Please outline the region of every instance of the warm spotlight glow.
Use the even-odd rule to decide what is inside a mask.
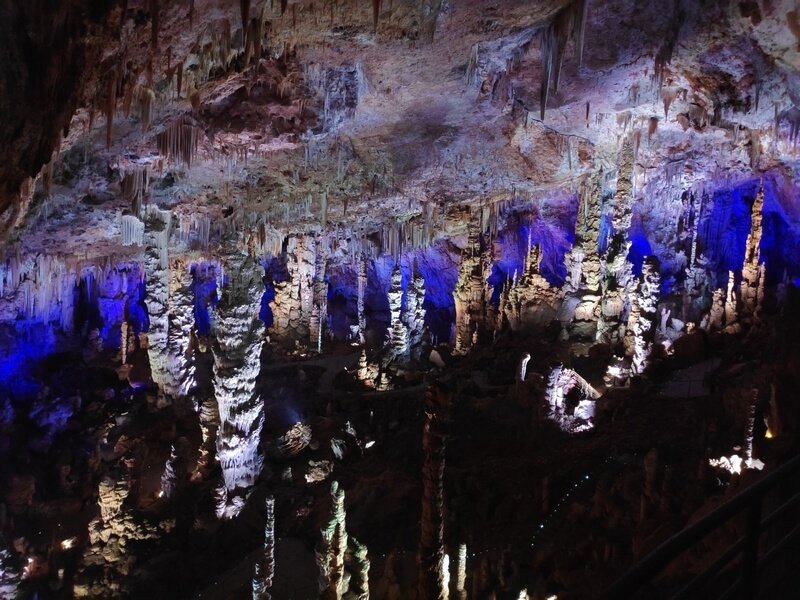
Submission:
[[[75,544],[76,540],[76,538],[72,537],[74,538],[69,538],[62,541],[61,541],[60,545],[63,550],[68,550],[73,548]]]
[[[773,434],[769,428],[766,430],[765,437],[767,439],[771,439],[774,437]]]

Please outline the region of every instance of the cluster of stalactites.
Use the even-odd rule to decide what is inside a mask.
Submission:
[[[203,131],[190,117],[183,115],[171,124],[162,132],[156,135],[158,149],[163,157],[176,161],[181,160],[185,166],[190,167],[197,152],[199,141]]]

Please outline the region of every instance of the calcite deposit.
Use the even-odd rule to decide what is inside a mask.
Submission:
[[[797,449],[800,315],[800,10],[794,0],[537,0],[173,0],[28,2],[7,0],[0,5],[0,570],[0,596],[32,598],[594,598],[662,542],[786,462]],[[644,595],[671,592],[745,533],[733,522],[655,578]],[[760,597],[796,588],[771,573],[760,578]],[[725,586],[712,579],[700,597],[713,597]]]

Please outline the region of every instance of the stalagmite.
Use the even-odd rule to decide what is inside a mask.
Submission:
[[[425,328],[425,309],[423,305],[425,294],[425,286],[424,279],[415,267],[406,292],[406,300],[402,315],[402,320],[408,333],[408,343],[411,360],[420,360],[423,348],[422,347]]]
[[[417,558],[418,596],[421,600],[445,600],[448,596],[445,572],[444,555],[444,483],[445,453],[451,394],[440,383],[430,383],[425,392],[425,419],[422,442],[423,446],[423,458],[422,475],[423,489],[420,542]]]
[[[359,262],[359,267],[357,285],[357,309],[358,331],[358,343],[365,344],[366,319],[364,309],[364,298],[367,282],[367,271],[366,260],[362,258]]]
[[[309,332],[310,342],[319,354],[322,352],[322,341],[327,320],[327,283],[325,279],[327,260],[327,253],[322,244],[316,244],[315,265],[313,279],[313,302],[311,315],[309,321]]]
[[[176,443],[172,445],[169,457],[165,465],[165,469],[162,475],[159,497],[166,499],[171,499],[180,488],[185,477],[188,457],[188,441],[184,438],[180,438]]]
[[[401,318],[403,290],[402,285],[402,274],[397,264],[392,272],[391,283],[387,295],[390,314],[390,325],[387,332],[386,352],[388,362],[396,360],[404,363],[409,357],[409,329]]]
[[[195,368],[192,345],[194,318],[194,296],[192,290],[192,275],[188,266],[183,259],[172,259],[169,274],[169,309],[167,343],[167,376],[163,392],[174,399],[186,397],[195,385]]]
[[[633,148],[630,138],[626,138],[621,149],[617,178],[617,185],[612,204],[612,221],[613,231],[607,243],[607,249],[603,257],[601,275],[601,296],[600,315],[597,331],[597,341],[609,343],[616,342],[621,336],[620,321],[632,281],[632,265],[627,259],[631,243],[628,233],[631,224],[633,195],[633,169],[634,165]]]
[[[634,342],[632,366],[632,374],[637,375],[643,374],[649,365],[655,331],[655,323],[657,319],[657,308],[659,293],[660,281],[659,264],[655,258],[650,257],[643,262],[641,279],[633,300],[637,307],[636,316],[636,321],[633,325]]]
[[[201,431],[201,440],[196,467],[192,477],[192,481],[200,481],[204,479],[210,466],[216,447],[217,433],[219,426],[219,415],[218,406],[215,398],[211,397],[203,400],[200,405],[199,410],[199,420]]]
[[[466,583],[467,548],[466,544],[460,544],[458,550],[454,567],[455,577],[451,579],[452,587],[452,597],[456,600],[467,600]]]
[[[524,382],[526,377],[527,371],[527,366],[531,358],[530,354],[526,352],[522,356],[519,363],[517,370],[516,382],[520,383]]]
[[[275,501],[274,497],[268,496],[265,503],[266,513],[266,519],[264,533],[264,544],[261,556],[256,560],[252,584],[253,594],[253,600],[270,600],[272,597],[271,592],[273,580],[275,572],[275,519],[274,515]]]
[[[330,516],[321,530],[321,539],[315,551],[317,565],[319,570],[319,597],[332,600],[340,600],[344,598],[356,600],[367,600],[369,596],[368,578],[369,562],[366,548],[346,532],[346,516],[344,504],[345,495],[337,481],[331,483],[331,493],[332,507]]]
[[[125,319],[121,325],[120,347],[121,349],[121,364],[123,365],[127,364],[127,356],[129,336],[129,330],[128,323]]]
[[[490,295],[490,290],[486,281],[491,269],[490,259],[488,251],[482,253],[480,234],[476,227],[470,226],[467,245],[462,253],[456,286],[453,293],[455,304],[455,321],[453,337],[454,353],[465,353],[472,344],[474,333],[480,340],[480,331],[485,325],[486,309]]]
[[[275,297],[271,304],[274,320],[273,330],[277,336],[293,344],[297,341],[308,344],[310,337],[310,323],[314,300],[314,279],[317,262],[316,243],[312,236],[290,236],[286,247],[286,267],[288,274],[288,280],[275,283]]]
[[[263,271],[257,262],[233,248],[227,248],[223,258],[225,280],[216,309],[217,321],[217,335],[212,347],[214,358],[214,386],[219,408],[220,422],[217,443],[217,454],[223,473],[222,500],[218,506],[222,510],[219,516],[230,518],[239,513],[263,467],[263,457],[259,448],[261,432],[264,421],[263,402],[254,391],[260,367],[261,351],[263,344],[262,324],[259,319],[260,303],[263,290],[262,275]]]
[[[757,321],[760,315],[763,298],[765,271],[764,265],[761,261],[760,246],[763,229],[762,225],[764,192],[762,186],[757,194],[751,210],[751,225],[746,242],[744,261],[741,274],[740,293],[742,316]]]
[[[549,324],[556,315],[561,301],[561,291],[551,286],[541,274],[540,269],[542,254],[539,245],[531,245],[525,260],[522,277],[505,288],[503,292],[503,308],[504,316],[513,330],[529,327],[543,326]]]
[[[735,333],[739,331],[740,326],[738,322],[737,301],[735,293],[735,277],[733,271],[729,272],[727,290],[725,297],[725,306],[724,310],[725,324],[725,333]]]
[[[168,379],[167,364],[169,360],[167,350],[169,322],[169,274],[168,247],[171,225],[171,212],[148,207],[148,214],[146,218],[144,271],[146,278],[146,292],[145,301],[149,318],[148,343],[147,348],[150,364],[152,381],[163,391],[167,385]]]

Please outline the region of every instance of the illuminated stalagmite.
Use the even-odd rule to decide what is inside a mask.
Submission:
[[[397,360],[403,362],[409,358],[409,330],[402,318],[402,301],[403,297],[402,280],[402,274],[398,264],[396,265],[392,273],[390,286],[387,295],[390,314],[390,325],[387,332],[386,352],[388,361]]]
[[[266,513],[266,519],[264,531],[264,541],[262,553],[256,560],[252,584],[253,594],[253,600],[271,600],[272,597],[271,592],[275,570],[275,501],[274,497],[268,496],[265,503]]]
[[[368,574],[370,563],[367,557],[367,548],[346,532],[346,516],[344,504],[345,495],[337,481],[331,483],[331,496],[332,504],[330,516],[321,530],[321,539],[315,551],[319,574],[319,597],[328,600],[341,600],[345,598],[349,600],[367,600],[369,596]]]
[[[314,302],[314,278],[317,261],[316,256],[316,242],[312,236],[294,236],[289,236],[286,252],[286,266],[288,274],[288,280],[275,283],[275,297],[271,304],[274,320],[273,329],[277,336],[293,342],[297,341],[304,344],[310,343],[316,348],[317,339],[310,340],[310,325]]]
[[[455,307],[454,352],[463,354],[473,343],[473,339],[478,338],[484,325],[486,308],[490,297],[490,290],[486,282],[491,268],[489,253],[481,251],[481,240],[479,232],[474,226],[470,226],[467,246],[462,253],[457,282],[454,292]]]
[[[505,316],[510,326],[514,330],[529,326],[545,326],[555,317],[561,297],[561,293],[557,288],[553,288],[540,273],[540,266],[542,255],[540,247],[536,245],[532,245],[526,257],[522,276],[505,289],[503,293],[502,305]]]
[[[423,458],[422,475],[423,489],[420,544],[417,557],[418,597],[422,600],[444,600],[448,595],[444,547],[444,478],[447,425],[450,410],[451,394],[441,384],[433,383],[428,385],[425,392],[425,419],[422,442],[423,448]]]
[[[212,457],[214,456],[216,447],[217,435],[219,424],[219,411],[216,399],[212,397],[203,399],[199,406],[199,420],[201,432],[201,440],[196,467],[191,480],[203,480],[211,466]]]
[[[598,341],[614,342],[621,338],[620,321],[625,305],[626,297],[632,282],[631,265],[627,258],[631,243],[628,234],[632,218],[633,184],[632,180],[634,163],[632,140],[626,138],[622,146],[619,160],[616,191],[611,202],[613,232],[607,243],[607,248],[602,260],[601,303],[597,334]]]
[[[740,284],[741,316],[755,321],[759,319],[763,301],[765,280],[765,264],[761,262],[760,245],[763,232],[763,209],[764,191],[761,187],[756,196],[751,212],[751,227],[746,241],[744,261],[742,269],[742,279]]]
[[[657,309],[659,294],[660,278],[659,265],[657,259],[650,257],[644,261],[641,276],[637,290],[633,293],[631,303],[636,307],[630,311],[637,316],[632,324],[633,339],[632,358],[632,373],[636,375],[643,374],[649,364],[655,333],[655,325],[657,318]]]
[[[171,212],[148,208],[146,220],[145,243],[145,255],[146,293],[145,302],[149,316],[148,345],[148,353],[153,382],[158,386],[162,393],[166,393],[169,386],[168,362],[169,298],[169,271],[168,250],[171,222]]]
[[[318,243],[316,246],[315,263],[312,287],[312,310],[309,322],[309,340],[310,346],[318,352],[322,352],[322,342],[327,320],[327,283],[325,279],[326,264],[327,260],[326,253],[323,245]]]
[[[164,392],[172,398],[185,397],[194,385],[195,367],[192,355],[192,343],[194,320],[194,298],[192,290],[192,275],[185,261],[171,258],[169,276],[169,305],[167,347],[167,377],[165,382]]]
[[[263,459],[259,449],[260,437],[264,419],[263,402],[255,393],[255,386],[260,367],[260,358],[263,341],[263,325],[259,319],[260,301],[263,290],[261,266],[250,257],[231,248],[223,262],[226,279],[217,308],[217,333],[212,348],[214,356],[214,387],[219,409],[220,421],[217,444],[217,456],[222,468],[223,486],[219,491],[218,512],[227,517],[236,516],[262,469]]]
[[[422,351],[423,338],[425,327],[425,309],[423,305],[425,294],[425,284],[422,275],[417,271],[415,266],[412,276],[407,288],[405,306],[403,312],[402,319],[407,329],[408,333],[409,347],[410,355],[413,360],[420,360]]]

